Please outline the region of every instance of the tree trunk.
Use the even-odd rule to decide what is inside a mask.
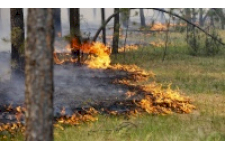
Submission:
[[[101,18],[102,24],[103,26],[105,22],[105,9],[103,8],[101,8]],[[106,43],[106,32],[105,25],[104,28],[102,30],[102,40],[105,45]]]
[[[220,19],[221,25],[221,29],[224,29],[225,22],[225,18],[224,13],[222,8],[214,8],[214,10],[219,17]]]
[[[215,26],[214,22],[214,18],[212,14],[210,17],[210,25],[214,27]]]
[[[143,13],[143,8],[139,9],[140,11],[140,17],[141,23],[141,27],[146,27],[145,20],[144,11]]]
[[[124,10],[125,11],[121,11],[120,15],[121,13],[120,17],[121,15],[120,20],[121,21],[124,28],[126,28],[128,26],[129,22],[130,14],[130,10],[126,8],[123,8]]]
[[[71,44],[71,49],[72,47],[71,53],[73,58],[78,58],[78,63],[82,62],[80,60],[80,51],[79,47],[81,43],[80,25],[80,15],[79,8],[70,8],[70,28]],[[77,46],[74,46],[74,42],[76,42]]]
[[[113,46],[112,44],[113,47],[112,52],[113,54],[117,54],[118,53],[118,49],[119,37],[119,13],[115,15],[114,20],[114,27],[113,42]],[[114,8],[114,13],[115,13],[119,11],[119,8]]]
[[[36,9],[28,9],[27,36],[27,44],[25,54],[26,58],[25,75],[26,76],[25,83],[25,101],[27,110],[26,117],[26,132],[25,134],[26,140],[42,141],[44,140],[46,141],[53,140],[53,78],[53,53],[54,49],[53,45],[54,41],[54,30],[53,9],[47,8],[49,9],[40,8]]]
[[[185,8],[185,17],[188,21],[192,22],[191,19],[191,8]]]
[[[24,30],[23,13],[23,9],[21,8],[11,8],[10,11],[11,32],[11,53],[12,69],[12,75],[20,73],[24,73],[22,72],[24,69]]]
[[[197,17],[196,14],[197,16],[196,9],[194,8],[192,8],[192,21],[195,25],[196,24],[197,18]]]
[[[61,37],[62,35],[61,19],[61,9],[59,8],[55,8],[54,11],[54,21],[55,33],[56,37]]]

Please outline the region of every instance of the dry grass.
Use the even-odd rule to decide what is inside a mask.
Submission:
[[[220,54],[213,57],[199,57],[187,55],[188,51],[184,41],[182,41],[182,34],[174,33],[175,35],[173,36],[175,45],[168,47],[168,51],[164,63],[162,60],[163,47],[157,47],[153,48],[152,46],[143,47],[139,47],[139,49],[126,52],[126,56],[122,53],[116,57],[112,56],[113,63],[130,64],[135,64],[147,70],[153,71],[156,75],[156,82],[161,83],[166,86],[171,82],[174,89],[178,87],[180,91],[189,96],[197,107],[197,110],[190,114],[155,115],[140,114],[135,116],[118,116],[100,115],[98,121],[75,126],[63,125],[64,131],[56,126],[54,131],[55,140],[220,140],[225,141],[225,68],[225,62],[224,58],[225,52],[221,50]],[[23,136],[19,132],[12,140],[22,140]],[[149,41],[155,41],[153,36]],[[4,140],[10,140],[7,136]],[[225,33],[220,32],[224,35]]]

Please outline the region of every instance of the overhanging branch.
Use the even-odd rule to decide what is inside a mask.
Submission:
[[[193,26],[197,28],[208,36],[212,38],[214,40],[223,45],[225,45],[225,43],[224,43],[216,37],[210,34],[206,31],[197,25],[184,18],[181,16],[170,11],[167,11],[163,9],[157,8],[143,8],[146,9],[150,9],[160,11],[166,13],[170,15],[178,18]],[[121,10],[117,12],[108,17],[108,18],[103,25],[101,25],[99,29],[97,31],[92,41],[96,41],[96,40],[100,33],[103,28],[108,24],[110,20],[123,10]],[[131,10],[134,9],[140,9],[138,8],[130,8]]]
[[[178,18],[184,21],[193,26],[197,28],[208,36],[209,36],[214,40],[218,42],[223,45],[225,45],[225,43],[224,43],[216,37],[210,34],[203,29],[197,25],[193,23],[179,15],[169,11],[163,10],[165,9],[155,8],[148,8],[146,9],[151,9],[163,12],[169,14]]]

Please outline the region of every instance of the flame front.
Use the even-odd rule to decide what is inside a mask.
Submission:
[[[71,47],[67,45],[66,48],[66,50],[70,52],[74,50],[80,50],[80,52],[84,54],[88,54],[88,58],[84,61],[83,62],[83,63],[88,65],[89,68],[99,68],[106,69],[109,65],[111,61],[110,60],[110,52],[109,48],[102,43],[98,42],[92,42],[94,43],[87,42],[83,42],[85,43],[79,44],[79,42],[75,39],[73,39],[71,44],[72,48],[69,48]],[[71,63],[77,62],[77,59],[74,59],[72,58],[69,60],[64,59],[60,60],[55,51],[54,54],[54,60],[55,64],[62,64],[68,61],[73,62]]]
[[[83,45],[85,46],[81,48],[82,51],[87,52],[91,55],[90,56],[89,59],[85,62],[88,66],[90,68],[100,68],[104,69],[108,68],[109,65],[111,61],[110,60],[110,56],[109,58],[110,53],[108,47],[103,44],[104,43],[97,42],[95,43],[93,43],[90,47],[89,45],[88,51],[86,47],[88,47],[87,45]]]

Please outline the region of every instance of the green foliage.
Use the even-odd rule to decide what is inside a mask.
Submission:
[[[205,44],[205,52],[207,56],[216,56],[214,55],[218,54],[222,47],[221,44],[209,37],[206,37]],[[221,37],[220,39],[216,31],[215,32],[215,28],[212,32],[212,35],[220,40],[221,40]]]
[[[195,56],[199,55],[201,49],[200,44],[201,40],[200,42],[200,35],[198,31],[198,30],[191,26],[190,28],[188,25],[187,38],[187,44],[189,45],[189,49],[188,47],[190,55],[194,55]]]
[[[213,28],[212,27],[211,32],[208,33],[211,34],[215,39],[212,38],[199,32],[197,29],[193,28],[191,30],[190,28],[188,32],[187,30],[187,43],[189,47],[189,54],[195,56],[201,56],[199,55],[208,56],[216,56],[214,55],[218,54],[222,47],[222,46],[218,41],[214,40],[217,39],[221,41],[221,39],[215,28]]]

